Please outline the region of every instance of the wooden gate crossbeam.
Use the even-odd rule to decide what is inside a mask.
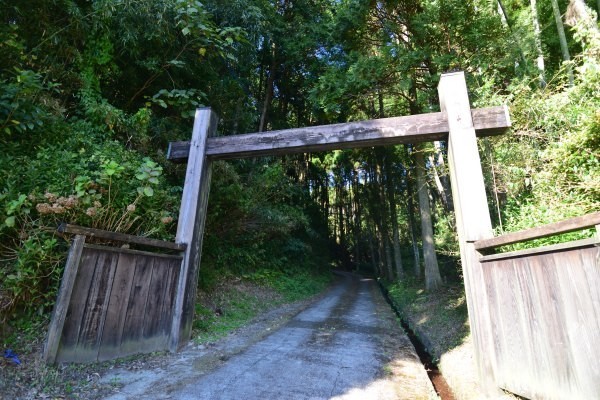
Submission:
[[[232,159],[261,156],[269,156],[318,151],[409,143],[414,143],[447,139],[449,130],[448,120],[444,112],[432,113],[319,126],[255,133],[208,138],[206,144],[206,156],[213,160],[222,159]],[[512,125],[506,105],[471,110],[474,128],[478,137],[502,134]],[[175,162],[186,162],[190,149],[190,141],[170,142],[167,158]]]

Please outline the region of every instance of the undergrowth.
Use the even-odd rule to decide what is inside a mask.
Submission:
[[[388,295],[412,330],[419,336],[427,336],[419,339],[430,344],[428,350],[434,360],[439,360],[442,354],[462,344],[469,334],[468,314],[465,293],[462,285],[448,285],[435,292],[427,292],[422,289],[422,284],[412,279],[407,280],[387,286]]]
[[[330,276],[324,273],[320,274],[314,274],[304,271],[285,272],[269,270],[262,270],[247,274],[241,278],[235,277],[223,278],[211,288],[201,290],[195,309],[194,331],[193,336],[196,343],[202,343],[213,342],[233,331],[245,325],[260,314],[283,304],[303,300],[309,298],[324,290],[330,280]]]

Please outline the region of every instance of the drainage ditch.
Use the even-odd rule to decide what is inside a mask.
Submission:
[[[386,300],[400,320],[402,328],[404,329],[413,345],[421,362],[424,366],[436,392],[440,396],[441,400],[456,400],[450,388],[445,379],[439,370],[431,355],[421,340],[411,328],[391,299],[386,288],[379,282],[380,289]]]

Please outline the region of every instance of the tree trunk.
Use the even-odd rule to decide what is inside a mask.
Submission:
[[[391,223],[393,232],[393,246],[394,264],[396,271],[396,278],[400,281],[404,278],[404,274],[401,255],[401,249],[399,235],[399,230],[397,218],[397,213],[396,200],[392,168],[391,165],[390,157],[388,156],[385,161],[385,172],[387,192],[389,203]]]
[[[421,217],[421,224],[424,260],[425,264],[425,277],[426,291],[435,290],[441,286],[442,280],[439,271],[433,236],[433,232],[429,199],[425,177],[425,168],[424,157],[422,151],[422,146],[419,146],[415,154],[419,202]]]
[[[276,48],[275,43],[272,43],[272,47],[271,54],[272,57],[270,69],[268,75],[265,92],[265,97],[262,109],[261,116],[259,124],[258,132],[263,132],[266,127],[267,121],[267,115],[271,102],[273,96],[274,88],[274,81],[276,65]]]
[[[417,242],[416,223],[414,215],[414,207],[413,200],[414,192],[412,189],[412,183],[407,179],[407,198],[408,196],[407,207],[408,219],[412,245],[413,255],[413,269],[415,277],[419,278],[421,276],[420,257],[419,247]]]
[[[520,37],[514,33],[513,29],[513,25],[511,20],[502,1],[501,0],[497,0],[498,7],[498,11],[504,24],[506,25],[509,31],[513,37],[519,48],[519,52],[521,60],[524,66],[528,63],[527,62],[525,56],[523,52],[523,48]]]
[[[539,83],[542,88],[546,86],[545,75],[545,69],[543,53],[541,39],[541,31],[539,23],[536,0],[530,0],[530,4],[532,16],[532,20],[534,29],[534,37],[537,54],[537,67],[539,71]]]
[[[429,157],[437,190],[439,195],[442,200],[442,204],[446,212],[453,212],[453,205],[450,181],[446,171],[441,144],[439,141],[435,141],[434,144],[436,151],[434,156],[433,154]],[[439,173],[439,166],[441,166],[443,173]]]
[[[573,86],[574,82],[572,67],[570,63],[570,54],[568,48],[566,37],[562,20],[562,18],[557,0],[551,0],[552,7],[559,38],[563,61],[567,63],[566,65],[569,82],[569,86]]]

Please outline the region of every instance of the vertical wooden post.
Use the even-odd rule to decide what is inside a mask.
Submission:
[[[494,365],[496,357],[489,313],[485,282],[479,256],[473,245],[475,240],[494,237],[488,208],[483,176],[464,73],[457,72],[442,75],[438,88],[441,110],[446,113],[449,125],[448,153],[450,173],[462,265],[470,324],[479,379],[482,390],[486,393],[496,390]]]
[[[58,351],[66,317],[79,267],[81,256],[85,242],[85,236],[81,235],[76,235],[70,247],[57,299],[48,331],[48,335],[44,351],[44,359],[47,364],[54,364]]]
[[[176,237],[176,242],[187,244],[181,268],[175,302],[169,348],[173,353],[190,338],[192,326],[199,268],[201,259],[202,242],[210,187],[211,169],[211,163],[206,156],[206,144],[207,138],[215,135],[217,124],[217,115],[209,108],[196,109],[195,118],[189,154]]]

